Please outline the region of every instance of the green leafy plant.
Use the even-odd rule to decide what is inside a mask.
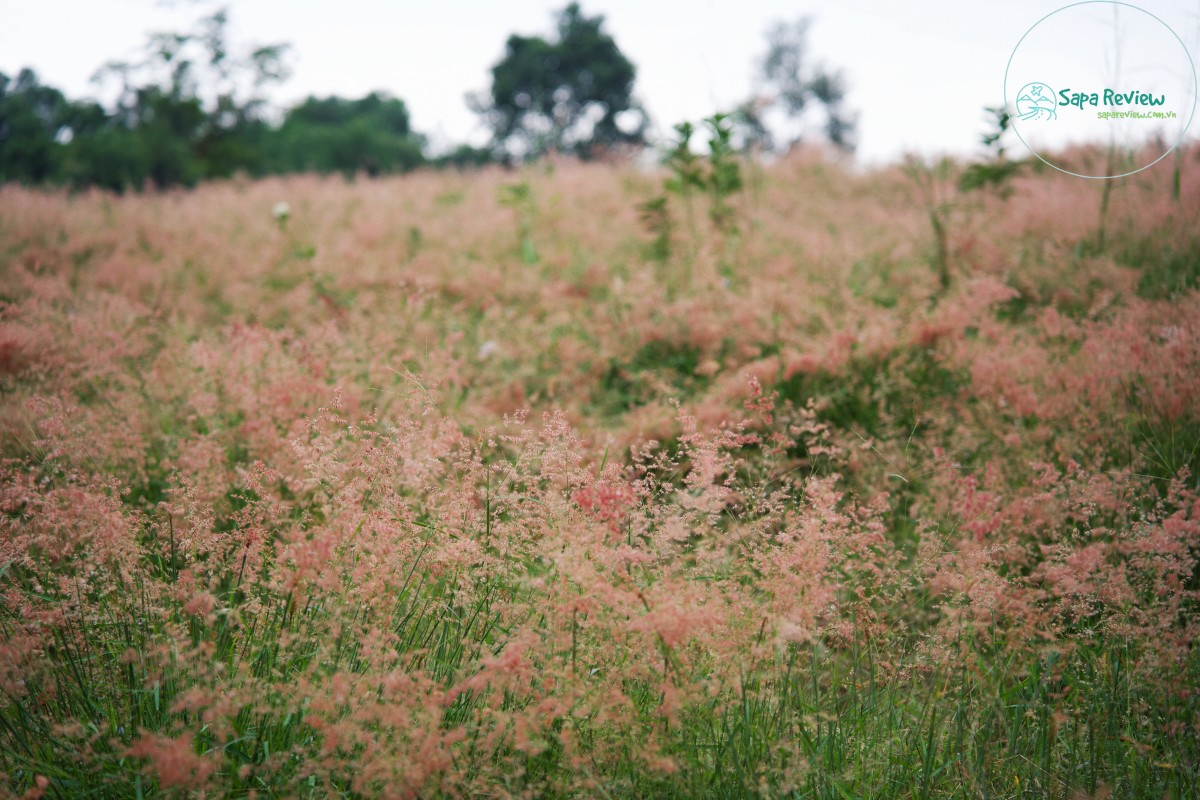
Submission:
[[[952,281],[950,264],[948,225],[950,216],[954,208],[954,202],[950,195],[954,188],[950,181],[952,163],[944,158],[929,162],[917,156],[909,156],[903,166],[904,174],[908,177],[916,199],[925,211],[933,237],[931,264],[937,277],[942,292],[948,290]]]
[[[671,239],[674,226],[668,209],[668,199],[666,195],[658,195],[637,205],[640,221],[654,237],[645,250],[647,257],[660,262],[669,260],[671,252]]]
[[[960,191],[968,192],[993,187],[999,190],[1004,197],[1011,192],[1009,181],[1018,174],[1023,166],[1023,162],[1007,160],[1004,141],[1005,135],[1011,128],[1011,118],[1007,109],[1002,106],[984,108],[990,119],[991,127],[981,140],[988,154],[986,160],[969,165],[960,177],[959,182]]]
[[[718,113],[702,121],[709,134],[706,154],[700,155],[693,150],[692,140],[698,129],[693,123],[684,121],[675,126],[676,140],[663,160],[671,174],[663,181],[663,193],[640,204],[638,208],[641,221],[655,237],[648,250],[651,257],[661,261],[669,259],[671,252],[671,235],[673,228],[669,207],[669,196],[678,197],[683,203],[693,246],[690,256],[698,249],[700,233],[696,222],[694,206],[697,196],[708,197],[708,217],[715,228],[726,240],[726,256],[736,243],[738,230],[736,210],[730,201],[744,186],[739,155],[733,144],[734,115]]]
[[[704,120],[711,134],[709,141],[709,170],[705,181],[711,198],[710,217],[718,229],[725,233],[735,232],[737,227],[734,210],[729,202],[731,197],[743,188],[740,165],[731,140],[733,117],[727,114],[717,114]]]
[[[507,184],[501,187],[499,198],[499,204],[513,209],[516,217],[517,247],[522,261],[529,265],[537,263],[538,256],[532,240],[533,222],[536,212],[536,206],[531,187],[525,180],[511,184]]]

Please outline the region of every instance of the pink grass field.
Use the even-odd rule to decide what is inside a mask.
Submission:
[[[652,258],[640,204],[661,190],[662,175],[620,166],[559,162],[514,172],[424,173],[378,180],[305,177],[207,184],[193,191],[120,196],[0,189],[0,797],[1185,797],[1199,785],[1200,399],[1200,149],[1115,183],[1103,215],[1101,184],[1027,166],[1004,190],[959,191],[960,169],[857,171],[809,152],[746,170],[733,233],[710,226],[705,198],[671,199],[670,255]],[[950,285],[940,287],[931,212],[943,223]],[[518,181],[529,189],[524,208],[500,200]]]

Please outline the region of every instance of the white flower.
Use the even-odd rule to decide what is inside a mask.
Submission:
[[[499,344],[493,340],[486,340],[480,347],[478,353],[478,358],[481,360],[485,360],[499,350]]]
[[[287,219],[290,215],[290,208],[288,203],[282,201],[275,204],[272,211],[273,214],[276,219],[282,221]]]

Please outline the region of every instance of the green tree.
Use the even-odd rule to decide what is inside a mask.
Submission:
[[[482,167],[495,161],[492,149],[487,147],[477,147],[467,144],[460,144],[451,150],[436,157],[430,162],[437,168],[454,168],[459,170]]]
[[[81,154],[114,150],[127,152],[126,133],[138,156],[128,163],[131,178],[150,178],[158,187],[193,183],[201,178],[227,176],[240,168],[253,173],[261,172],[261,141],[267,128],[264,116],[266,87],[288,77],[286,44],[236,48],[227,41],[228,13],[222,9],[200,19],[190,32],[153,34],[149,39],[142,59],[134,62],[111,62],[96,73],[96,83],[117,83],[118,100],[109,122],[113,129],[93,132],[103,142],[85,142],[78,149]],[[76,175],[76,181],[89,182],[93,175]],[[90,158],[76,163],[91,164]]]
[[[644,144],[648,117],[632,97],[636,70],[603,27],[603,16],[587,17],[574,2],[558,13],[555,37],[551,40],[538,36],[509,36],[503,57],[493,68],[490,94],[470,98],[471,108],[482,115],[490,128],[497,154],[509,158],[533,158],[551,150],[570,152],[585,158],[620,144]]]
[[[40,183],[52,178],[57,170],[58,140],[64,131],[69,104],[59,90],[41,84],[32,69],[22,69],[14,80],[0,72],[0,182],[17,181],[28,183]]]
[[[405,102],[378,91],[356,100],[311,97],[288,111],[277,128],[267,118],[266,88],[287,78],[287,46],[245,47],[229,44],[227,12],[220,10],[202,18],[188,32],[152,34],[140,59],[106,64],[96,74],[95,83],[115,89],[116,102],[109,110],[92,101],[70,102],[58,90],[42,85],[31,70],[23,70],[15,80],[0,73],[0,182],[65,183],[76,187],[97,186],[117,191],[153,185],[162,188],[243,172],[254,174],[306,171],[380,174],[408,170],[425,163],[423,138],[412,130]],[[491,153],[463,147],[445,159],[447,164],[483,163]]]
[[[760,64],[759,79],[765,90],[765,98],[743,107],[743,114],[752,115],[752,128],[761,137],[759,143],[769,148],[778,146],[762,119],[771,109],[778,110],[788,120],[801,126],[802,132],[788,136],[784,146],[790,146],[802,140],[813,111],[817,111],[822,120],[821,128],[826,139],[840,148],[853,149],[856,130],[856,116],[845,107],[847,84],[843,74],[813,60],[808,42],[810,18],[802,18],[792,23],[776,22],[767,33],[767,51]]]
[[[137,133],[112,123],[104,109],[94,103],[76,105],[70,127],[74,134],[70,141],[65,145],[58,180],[75,187],[94,186],[120,192],[128,188],[141,188],[150,178],[150,159]]]
[[[270,165],[275,172],[313,171],[322,173],[341,172],[349,176],[361,171],[371,175],[407,171],[424,163],[424,140],[411,129],[409,114],[404,101],[380,92],[374,92],[360,99],[352,100],[336,97],[321,98],[311,97],[287,112],[282,126],[272,138]]]

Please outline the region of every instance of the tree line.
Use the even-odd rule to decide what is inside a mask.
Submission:
[[[110,103],[70,99],[26,68],[13,77],[0,73],[0,181],[115,190],[190,186],[205,179],[307,172],[379,175],[407,171],[422,166],[472,166],[530,160],[553,150],[585,158],[646,145],[650,118],[634,94],[636,68],[605,29],[603,16],[588,17],[575,2],[558,12],[551,36],[509,36],[502,58],[491,68],[491,89],[468,96],[468,104],[490,128],[492,139],[486,147],[461,146],[431,158],[426,138],[413,130],[405,101],[380,91],[356,99],[312,96],[278,114],[267,101],[270,88],[288,79],[290,48],[284,44],[240,48],[228,41],[228,13],[222,9],[201,18],[191,31],[151,35],[139,60],[106,63],[94,79]],[[794,121],[816,108],[823,110],[825,138],[842,147],[852,146],[854,120],[844,109],[845,86],[840,74],[810,63],[805,39],[807,24],[777,25],[771,32],[759,75],[766,94],[744,104],[735,114],[744,147],[779,148],[764,115],[773,108]]]

